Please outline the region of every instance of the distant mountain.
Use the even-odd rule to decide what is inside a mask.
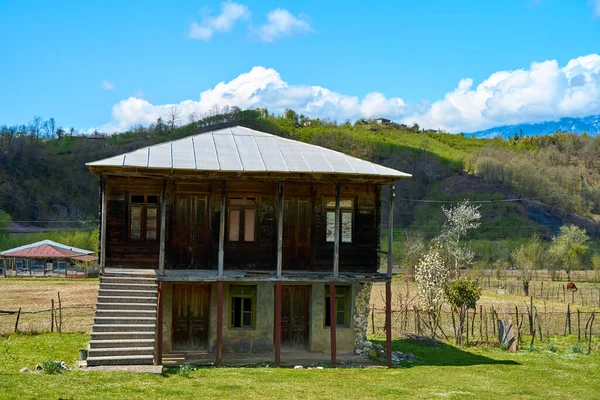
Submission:
[[[479,138],[492,138],[497,136],[501,136],[506,139],[512,137],[515,133],[519,134],[522,130],[523,135],[530,136],[541,134],[552,134],[556,131],[574,133],[581,133],[586,132],[592,136],[596,136],[600,134],[600,115],[578,118],[563,118],[557,121],[551,121],[529,124],[522,124],[502,126],[472,133]]]

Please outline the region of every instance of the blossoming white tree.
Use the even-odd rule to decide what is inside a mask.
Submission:
[[[474,253],[466,246],[461,244],[461,240],[469,231],[479,227],[481,215],[479,211],[480,205],[474,206],[467,199],[455,206],[447,208],[442,205],[442,210],[446,216],[447,220],[443,227],[440,236],[436,239],[444,248],[454,265],[454,274],[458,277],[459,268],[473,263]]]
[[[449,274],[449,272],[444,263],[437,247],[432,247],[423,257],[415,269],[415,277],[418,287],[419,297],[423,308],[427,313],[429,320],[429,327],[431,332],[431,336],[435,337],[442,306],[444,302],[444,284]]]

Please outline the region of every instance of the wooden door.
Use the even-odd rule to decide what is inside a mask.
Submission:
[[[206,284],[174,284],[173,289],[172,332],[172,340],[173,350],[208,350],[209,328],[209,319],[210,285]]]
[[[298,349],[304,349],[308,348],[309,342],[309,334],[310,286],[295,286],[282,286],[282,304],[281,327],[281,343],[283,348]]]
[[[207,199],[207,195],[178,195],[176,201],[174,234],[175,250],[175,266],[178,268],[199,268],[206,267],[207,263],[207,240],[208,236]]]
[[[308,196],[290,199],[284,201],[284,221],[283,244],[283,258],[284,266],[289,269],[305,270],[309,269],[311,253],[310,245],[312,212],[311,214],[311,203]]]

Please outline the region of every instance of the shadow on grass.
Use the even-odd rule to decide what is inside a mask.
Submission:
[[[404,353],[411,353],[418,357],[421,361],[414,363],[401,363],[405,367],[428,366],[459,366],[490,365],[494,364],[503,365],[522,365],[514,360],[495,359],[463,350],[461,348],[442,342],[435,344],[423,344],[411,339],[398,339],[392,341],[392,350]],[[373,340],[373,343],[378,343],[385,347],[385,340]]]

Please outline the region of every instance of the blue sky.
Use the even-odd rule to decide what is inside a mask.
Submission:
[[[484,129],[503,123],[531,122],[600,113],[600,0],[408,1],[317,1],[289,2],[284,0],[255,2],[145,1],[60,2],[0,0],[0,124],[26,123],[35,115],[54,117],[59,125],[81,129],[123,130],[136,123],[148,124],[175,104],[185,122],[192,112],[201,116],[214,105],[265,106],[276,112],[291,107],[312,116],[341,120],[372,116],[387,116],[395,120],[454,131]]]

